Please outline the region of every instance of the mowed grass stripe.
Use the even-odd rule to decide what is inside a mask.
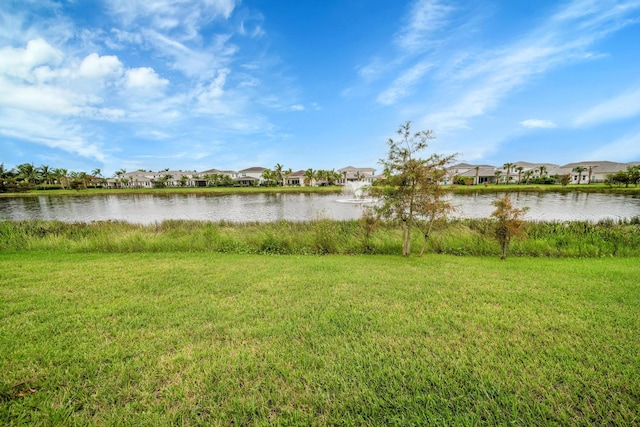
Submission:
[[[440,256],[405,258],[390,256],[271,256],[199,253],[74,254],[24,252],[0,254],[0,422],[4,425],[116,425],[337,424],[357,425],[458,424],[576,425],[593,424],[631,425],[640,423],[640,269],[637,258],[609,259],[510,259]]]

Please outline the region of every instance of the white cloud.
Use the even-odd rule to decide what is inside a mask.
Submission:
[[[550,120],[533,119],[529,119],[521,122],[519,123],[523,126],[527,128],[556,128],[557,126],[554,122]]]
[[[7,46],[0,49],[0,57],[3,59],[0,62],[0,73],[29,80],[31,76],[31,71],[38,66],[51,65],[57,65],[61,63],[63,59],[63,54],[41,38],[37,38],[28,42],[25,48],[14,48]]]
[[[54,119],[50,115],[10,109],[4,109],[0,117],[0,134],[10,137],[28,141],[67,152],[87,158],[91,158],[103,162],[106,156],[100,144],[87,141],[96,139],[91,138],[82,131],[81,127],[67,120]]]
[[[197,91],[196,97],[198,105],[198,109],[209,112],[214,112],[218,114],[228,114],[230,111],[229,106],[224,104],[226,103],[221,100],[225,93],[225,84],[230,70],[226,69],[218,70],[217,76],[205,87]]]
[[[237,5],[235,0],[200,0],[186,1],[164,0],[109,0],[108,3],[111,9],[117,16],[121,17],[125,26],[137,26],[150,27],[163,32],[173,32],[182,40],[187,40],[197,38],[201,27],[217,18],[228,19]]]
[[[46,112],[55,115],[76,115],[82,113],[82,107],[88,100],[86,95],[76,94],[66,89],[53,86],[41,85],[28,85],[16,84],[0,77],[0,107],[21,109],[29,111],[33,111]]]
[[[153,68],[147,67],[141,67],[139,68],[133,68],[126,71],[125,76],[125,87],[128,89],[134,89],[149,90],[149,91],[161,89],[169,84],[168,80],[160,77]]]
[[[80,76],[92,79],[103,79],[107,78],[112,79],[117,79],[123,74],[123,65],[120,61],[117,56],[100,56],[96,53],[92,53],[83,59],[82,63],[80,64],[79,71]]]
[[[446,26],[448,22],[447,18],[454,9],[454,8],[442,1],[438,0],[417,0],[413,5],[404,28],[396,37],[396,43],[405,51],[412,52],[423,51],[431,47],[434,41],[432,38],[434,33]]]
[[[640,158],[640,131],[626,135],[610,143],[604,145],[589,154],[588,158],[597,159],[605,159],[613,161],[617,161],[626,162],[630,159],[636,159]]]
[[[630,118],[640,115],[640,87],[630,90],[591,108],[580,115],[574,122],[576,126],[586,126]]]
[[[432,66],[431,64],[424,62],[420,62],[408,70],[395,80],[390,87],[378,96],[377,101],[384,105],[394,104],[397,100],[407,95],[409,89],[417,83],[426,73]]]
[[[458,96],[450,96],[454,101],[448,105],[442,103],[438,111],[427,114],[423,120],[428,123],[435,123],[443,118],[446,124],[467,128],[469,119],[484,115],[496,107],[514,90],[528,83],[531,78],[541,74],[561,64],[584,60],[586,51],[594,43],[611,32],[613,28],[621,28],[632,23],[627,18],[631,8],[640,9],[640,2],[629,4],[627,8],[612,8],[606,2],[595,2],[588,0],[574,0],[525,37],[503,48],[479,54],[454,74],[447,76],[448,81],[455,83],[455,92]]]

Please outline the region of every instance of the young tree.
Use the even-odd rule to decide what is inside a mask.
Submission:
[[[497,209],[490,215],[496,220],[495,225],[495,235],[501,247],[501,259],[506,259],[512,237],[524,236],[524,222],[523,217],[526,212],[527,208],[520,209],[513,206],[508,193],[491,203]]]
[[[565,187],[570,183],[571,179],[571,174],[565,174],[563,175],[558,177],[558,180],[563,187]]]
[[[432,223],[429,219],[439,217],[443,200],[439,191],[440,182],[446,174],[446,167],[455,159],[455,155],[445,156],[433,154],[426,159],[418,158],[419,153],[427,148],[429,141],[435,139],[431,130],[411,133],[411,122],[407,122],[398,129],[397,134],[401,137],[397,140],[389,139],[388,143],[389,147],[387,158],[379,160],[384,168],[384,178],[379,186],[372,187],[369,191],[380,200],[380,204],[373,208],[380,217],[395,221],[400,225],[402,232],[402,256],[408,256],[411,251],[411,243],[412,231],[417,226],[421,218]],[[428,232],[423,235],[428,238]],[[427,226],[424,230],[430,230]]]

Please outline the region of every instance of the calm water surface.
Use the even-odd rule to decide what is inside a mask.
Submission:
[[[305,221],[322,218],[342,220],[360,218],[364,203],[351,203],[343,196],[336,194],[264,194],[216,196],[209,195],[134,195],[119,195],[64,197],[46,196],[34,197],[0,198],[0,220],[21,220],[30,219],[59,220],[67,222],[85,222],[109,220],[119,220],[133,223],[150,224],[171,219],[244,222],[256,221],[267,222],[280,220]],[[578,220],[597,221],[604,218],[628,218],[640,215],[640,197],[607,194],[583,193],[527,193],[511,194],[512,199],[517,207],[528,206],[527,218],[534,220]],[[490,203],[502,194],[452,195],[457,211],[455,216],[475,218],[488,217],[495,208]]]

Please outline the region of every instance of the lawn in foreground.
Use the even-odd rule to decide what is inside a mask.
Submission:
[[[638,259],[509,259],[439,256],[409,259],[392,256],[265,256],[200,253],[78,254],[25,252],[0,254],[0,425],[193,425],[260,424],[443,425],[461,424],[572,425],[595,424],[632,425],[640,423],[640,269]]]

